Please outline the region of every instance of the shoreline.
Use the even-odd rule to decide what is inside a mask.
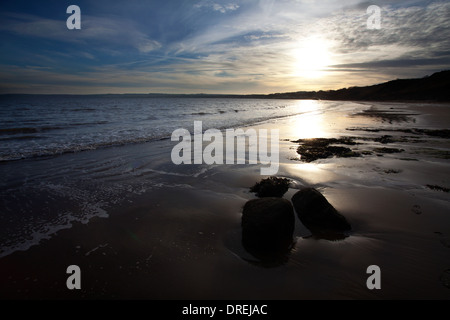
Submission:
[[[297,219],[294,233],[296,244],[285,264],[275,268],[263,268],[247,262],[248,255],[240,244],[240,227],[241,209],[247,200],[256,198],[248,189],[261,178],[258,165],[208,165],[176,166],[170,163],[170,149],[176,144],[167,140],[95,150],[59,157],[47,168],[36,165],[44,171],[57,165],[72,173],[73,187],[86,188],[92,195],[92,201],[102,199],[97,192],[112,202],[99,207],[110,215],[106,219],[95,216],[86,224],[78,222],[25,251],[17,251],[0,259],[0,298],[6,299],[333,299],[450,299],[450,291],[439,278],[450,266],[450,218],[447,213],[449,193],[425,188],[425,184],[438,185],[449,180],[448,162],[429,153],[415,153],[420,143],[396,142],[391,145],[407,150],[402,154],[371,155],[358,158],[329,158],[306,163],[291,159],[297,156],[294,140],[319,135],[315,138],[344,136],[379,137],[385,133],[344,131],[356,122],[362,126],[377,125],[393,128],[397,125],[369,118],[347,118],[345,112],[333,111],[311,117],[302,114],[270,120],[248,126],[252,128],[280,129],[280,167],[277,176],[291,178],[291,187],[284,197],[288,200],[301,186],[317,187],[335,207],[352,222],[354,230],[350,237],[336,242],[307,238],[311,234]],[[69,291],[65,286],[67,265],[78,264],[82,272],[82,290]],[[382,271],[382,290],[370,291],[365,286],[367,265],[378,264]],[[446,127],[445,117],[435,114],[430,116],[424,115],[408,125]],[[85,181],[84,175],[74,171],[78,165],[77,158],[91,164],[93,168],[84,168],[91,178],[86,185],[78,185],[77,174]],[[448,139],[420,137],[434,148],[448,147]],[[362,149],[384,146],[378,142],[363,142],[354,148]],[[414,156],[419,161],[404,161],[405,154]],[[321,127],[313,133],[301,127],[309,123],[309,129]],[[88,197],[88,192],[74,195],[74,207],[81,194]],[[388,169],[402,170],[397,173],[385,173]],[[318,117],[320,122],[310,123]],[[33,173],[36,180],[40,173]]]
[[[9,158],[5,159],[0,157],[0,164],[7,164],[11,162],[19,161],[48,159],[74,153],[87,152],[104,149],[121,147],[138,144],[145,144],[157,142],[157,141],[170,140],[170,136],[169,134],[165,136],[151,137],[143,137],[135,139],[115,142],[107,142],[98,144],[88,145],[75,149],[61,150],[40,154],[27,155],[19,158]],[[359,100],[333,100],[299,99],[279,98],[281,99],[270,99],[254,98],[254,100],[260,100],[264,101],[271,100],[286,100],[309,102],[319,101],[344,103],[366,105],[375,103],[380,105],[387,104],[391,105],[404,106],[405,103],[415,103],[412,109],[420,109],[427,105],[439,108],[445,108],[449,106],[450,102],[434,101],[381,101]],[[293,117],[300,115],[304,112],[293,115],[272,116],[270,119],[254,120],[230,126],[223,126],[214,128],[223,132],[227,129],[245,128],[257,126],[266,123]]]

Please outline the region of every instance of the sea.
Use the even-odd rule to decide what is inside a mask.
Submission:
[[[6,95],[0,97],[0,162],[46,156],[51,156],[80,151],[170,138],[172,132],[178,128],[185,128],[192,132],[194,121],[202,121],[204,129],[214,128],[221,129],[242,126],[270,119],[301,113],[298,102],[287,100],[276,100],[201,98],[159,98],[128,95],[94,96],[40,95]]]

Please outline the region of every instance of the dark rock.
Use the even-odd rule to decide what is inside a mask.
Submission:
[[[255,192],[257,196],[261,198],[266,197],[277,197],[281,198],[289,189],[290,180],[286,178],[269,177],[269,178],[261,180],[260,182],[255,184],[254,186],[250,188],[250,192]]]
[[[330,146],[330,144],[338,144],[353,145],[357,144],[352,137],[343,137],[339,139],[329,138],[301,139],[293,142],[302,144],[297,148],[297,152],[300,156],[300,160],[307,162],[311,162],[319,159],[323,159],[335,156],[338,157],[357,157],[361,156],[358,152],[352,151],[349,147],[335,146]]]
[[[353,140],[357,137],[342,137],[340,138],[318,138],[300,139],[290,142],[297,143],[311,145],[318,147],[325,147],[331,144],[340,144],[351,145],[355,145],[359,144]]]
[[[404,151],[404,149],[393,148],[389,148],[383,147],[381,148],[375,148],[374,151],[378,153],[399,153]]]
[[[450,269],[448,269],[444,271],[440,277],[440,280],[444,286],[450,289]]]
[[[396,174],[401,172],[401,170],[395,169],[388,169],[384,170],[384,173],[389,174]]]
[[[384,135],[378,138],[372,139],[376,142],[383,143],[381,144],[386,144],[395,142],[395,141],[392,136],[388,135]]]
[[[429,129],[414,129],[419,132],[421,132],[420,131],[427,135],[437,137],[446,138],[450,138],[450,129],[431,130]]]
[[[268,197],[269,198],[254,199],[249,201],[244,205],[242,219],[242,242],[244,247],[247,251],[258,259],[268,261],[285,259],[291,248],[293,243],[293,234],[295,223],[295,218],[292,205],[288,200],[280,198]]]
[[[340,234],[351,230],[351,226],[348,222],[345,217],[338,213],[337,211],[320,192],[313,188],[304,188],[296,193],[292,198],[293,204],[298,216],[301,221],[314,235],[340,233]]]
[[[419,215],[420,214],[422,214],[422,211],[420,205],[415,204],[415,206],[414,204],[411,210],[412,212]]]
[[[448,192],[446,193],[450,192],[450,189],[448,188],[437,185],[433,185],[427,184],[426,186],[431,189],[434,190],[442,191],[444,192]]]

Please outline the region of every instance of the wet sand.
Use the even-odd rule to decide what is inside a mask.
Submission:
[[[450,235],[449,193],[426,187],[430,184],[450,188],[449,139],[394,131],[403,128],[446,129],[450,119],[449,105],[439,105],[388,103],[376,104],[377,111],[363,116],[351,108],[321,113],[314,113],[314,102],[310,102],[311,113],[259,123],[254,129],[280,129],[280,167],[277,176],[292,179],[291,186],[283,198],[290,199],[298,189],[308,186],[319,189],[334,207],[349,220],[353,228],[351,235],[340,242],[310,237],[311,233],[296,219],[295,244],[284,264],[274,267],[263,266],[241,246],[241,213],[243,205],[255,196],[248,188],[262,178],[259,165],[206,165],[176,166],[170,162],[170,152],[175,143],[168,140],[64,155],[44,163],[34,159],[27,162],[30,172],[48,170],[56,166],[67,166],[67,171],[76,172],[76,163],[124,159],[113,170],[105,165],[103,172],[96,164],[92,170],[98,173],[85,186],[106,190],[119,181],[128,183],[128,187],[106,196],[109,201],[103,208],[109,217],[91,219],[87,224],[76,223],[25,251],[18,251],[0,258],[0,299],[11,299],[295,299],[449,299]],[[355,150],[373,152],[362,157],[321,159],[307,163],[301,161],[296,150],[299,144],[291,141],[307,138],[338,138],[342,136],[355,137],[360,144],[350,147]],[[66,289],[66,267],[73,264],[81,268],[81,290]],[[381,270],[381,290],[369,290],[366,286],[368,265],[378,265]],[[385,135],[396,137],[401,141],[383,144],[372,139]],[[382,154],[372,151],[383,147],[404,149],[399,153]],[[50,207],[78,206],[61,200]],[[391,113],[401,116],[379,116]]]

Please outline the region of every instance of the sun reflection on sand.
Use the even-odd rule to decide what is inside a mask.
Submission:
[[[285,169],[291,176],[289,177],[297,177],[300,183],[299,188],[310,185],[324,184],[331,183],[342,178],[342,177],[332,171],[328,170],[326,165],[315,163],[308,163],[297,161],[288,164]]]
[[[314,100],[303,100],[298,102],[298,110],[302,113],[292,119],[292,123],[290,125],[292,132],[292,136],[296,139],[314,138],[318,138],[326,136],[325,131],[325,126],[323,113],[318,102]]]

